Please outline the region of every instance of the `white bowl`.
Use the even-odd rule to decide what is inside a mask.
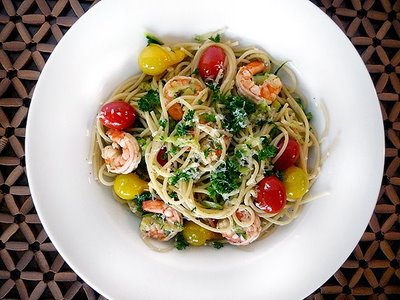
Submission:
[[[87,13],[72,27],[53,52],[42,73],[34,94],[27,125],[26,151],[28,178],[36,209],[44,227],[55,246],[75,272],[102,295],[114,299],[185,299],[299,299],[305,297],[323,284],[342,264],[358,242],[371,216],[379,190],[384,160],[384,140],[381,114],[373,84],[361,59],[347,38],[328,17],[308,1],[215,1],[209,0],[182,2],[177,0],[161,1],[141,1],[103,0]],[[161,254],[150,250],[139,237],[138,220],[120,204],[112,200],[111,191],[93,181],[90,167],[87,162],[92,124],[100,105],[120,82],[138,72],[137,55],[145,45],[144,32],[151,32],[167,42],[189,40],[195,35],[227,26],[227,36],[237,38],[244,44],[254,44],[264,49],[281,62],[289,59],[298,76],[301,91],[307,96],[314,115],[317,132],[322,133],[325,116],[320,110],[325,105],[329,122],[328,135],[323,144],[323,153],[329,152],[318,179],[309,194],[327,193],[324,197],[308,204],[295,222],[276,231],[271,237],[244,248],[226,247],[220,250],[202,247]]]

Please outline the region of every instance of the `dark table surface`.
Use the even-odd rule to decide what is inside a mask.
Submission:
[[[42,226],[34,208],[25,172],[24,144],[26,121],[33,91],[39,75],[54,47],[76,20],[98,1],[88,0],[1,0],[0,5],[0,285],[0,299],[98,299],[103,298],[76,275],[64,261],[52,244]],[[360,241],[343,266],[322,286],[306,299],[400,299],[400,234],[399,223],[400,205],[399,196],[400,174],[399,140],[400,124],[399,120],[400,104],[399,98],[400,88],[400,2],[395,0],[323,0],[319,1],[313,0],[346,34],[358,51],[366,65],[374,82],[380,102],[384,122],[386,141],[385,166],[381,189],[373,215]]]

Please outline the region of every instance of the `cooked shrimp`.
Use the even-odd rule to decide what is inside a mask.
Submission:
[[[282,83],[280,79],[276,75],[272,74],[266,74],[261,77],[262,81],[260,85],[255,81],[254,76],[265,71],[267,69],[263,62],[259,61],[253,61],[246,65],[241,67],[238,72],[236,78],[236,84],[238,91],[241,95],[249,98],[258,103],[262,101],[266,100],[268,104],[272,103],[280,92],[282,88]]]
[[[253,223],[247,227],[242,227],[234,223],[234,227],[227,232],[222,233],[222,236],[227,239],[228,242],[233,245],[240,245],[242,246],[247,245],[256,240],[259,236],[261,232],[261,222],[259,217],[255,214],[255,218]],[[244,222],[249,221],[251,217],[250,213],[246,210],[236,210],[236,216],[239,220]],[[226,227],[228,221],[226,220],[220,220],[217,225],[218,228],[222,228]]]
[[[120,174],[127,174],[131,172],[136,169],[139,164],[141,160],[141,153],[139,145],[136,139],[131,134],[113,129],[109,129],[106,134],[111,138],[112,144],[105,147],[102,151],[102,157],[105,161],[108,172]]]
[[[161,200],[148,200],[143,202],[142,207],[144,211],[155,213],[150,215],[144,215],[140,225],[140,229],[144,236],[148,237],[162,241],[167,241],[174,237],[177,233],[183,230],[183,222],[182,215],[172,207],[166,204]]]
[[[163,89],[163,95],[167,102],[166,104],[180,96],[184,95],[197,96],[205,88],[202,84],[198,79],[190,77],[184,76],[175,76],[168,81],[165,85]],[[176,121],[180,121],[182,118],[184,113],[181,105],[177,103],[173,105],[168,109],[169,115]]]

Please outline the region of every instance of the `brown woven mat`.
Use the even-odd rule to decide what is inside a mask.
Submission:
[[[24,142],[26,121],[33,89],[47,59],[57,43],[73,23],[98,1],[92,0],[1,0],[0,6],[0,217],[0,298],[15,299],[97,299],[103,298],[79,278],[69,267],[55,249],[41,225],[32,202],[25,172]],[[384,121],[386,137],[386,163],[379,199],[369,225],[356,248],[341,268],[321,287],[306,299],[400,299],[400,235],[399,222],[400,206],[399,197],[400,173],[399,140],[400,84],[399,76],[400,70],[400,2],[395,0],[312,0],[315,4],[330,16],[352,41],[365,62],[373,80],[379,97]]]

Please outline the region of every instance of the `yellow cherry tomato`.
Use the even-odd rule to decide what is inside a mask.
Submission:
[[[283,183],[285,187],[286,191],[287,197],[294,199],[300,198],[308,191],[309,185],[309,181],[306,172],[301,168],[294,166],[292,166],[284,171],[283,178]]]
[[[134,173],[128,174],[121,174],[116,176],[113,187],[115,193],[121,198],[125,200],[133,200],[137,196],[141,194],[148,186],[147,182],[141,179]]]
[[[175,64],[183,60],[185,56],[184,52],[180,50],[173,51],[166,47],[155,44],[150,44],[149,46],[145,47],[142,51],[139,56],[138,61],[139,66],[143,73],[150,75],[159,75],[163,73],[166,69]]]
[[[170,66],[171,66],[180,62],[185,58],[186,54],[182,51],[178,49],[179,50],[169,51],[168,52],[168,53],[170,57]]]
[[[193,222],[189,221],[185,223],[184,228],[182,233],[184,238],[190,245],[195,246],[201,246],[205,245],[206,241],[217,238],[217,234],[214,233],[200,226]]]

